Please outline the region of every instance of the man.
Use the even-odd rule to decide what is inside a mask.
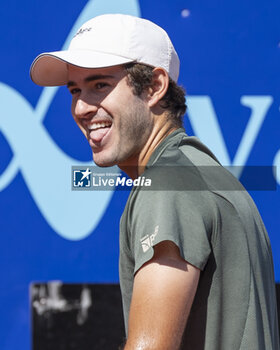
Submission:
[[[176,83],[179,73],[179,58],[165,30],[149,21],[125,15],[103,15],[90,20],[79,29],[67,51],[44,53],[36,58],[31,68],[31,76],[34,82],[42,86],[67,85],[72,97],[72,113],[76,122],[88,140],[93,153],[94,162],[101,167],[117,165],[133,179],[141,175],[150,178],[152,182],[150,190],[133,187],[121,220],[120,229],[120,277],[127,337],[126,350],[135,349],[250,350],[279,350],[273,266],[269,239],[254,203],[238,181],[220,165],[212,153],[196,138],[187,136],[182,128],[182,117],[185,112],[184,92]]]

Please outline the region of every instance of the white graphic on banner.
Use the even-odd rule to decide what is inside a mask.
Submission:
[[[231,162],[227,149],[211,100],[208,96],[189,96],[187,100],[189,109],[188,113],[194,133],[207,145],[223,165],[237,166],[233,170],[235,176],[240,177],[243,168],[246,163],[259,132],[268,110],[273,102],[273,98],[270,96],[241,96],[241,104],[251,109],[251,116],[245,130],[233,161]]]

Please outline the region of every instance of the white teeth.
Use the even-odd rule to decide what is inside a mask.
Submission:
[[[95,123],[91,124],[88,128],[90,129],[88,130],[96,130],[96,129],[109,126],[110,128],[111,124],[110,122],[101,122],[99,123]]]

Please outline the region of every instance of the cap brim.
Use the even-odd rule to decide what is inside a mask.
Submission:
[[[69,51],[62,51],[43,53],[36,57],[31,66],[30,71],[30,75],[33,82],[41,86],[57,86],[66,85],[68,81],[68,72],[67,65],[69,64],[84,68],[100,68],[114,66],[123,64],[133,62],[133,59],[109,54],[105,53],[86,50],[73,50]]]

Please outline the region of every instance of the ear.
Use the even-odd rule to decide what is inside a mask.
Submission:
[[[163,68],[157,67],[153,69],[153,76],[152,83],[148,90],[148,103],[149,107],[152,107],[156,105],[164,96],[165,95],[169,85],[169,78],[168,74]]]

